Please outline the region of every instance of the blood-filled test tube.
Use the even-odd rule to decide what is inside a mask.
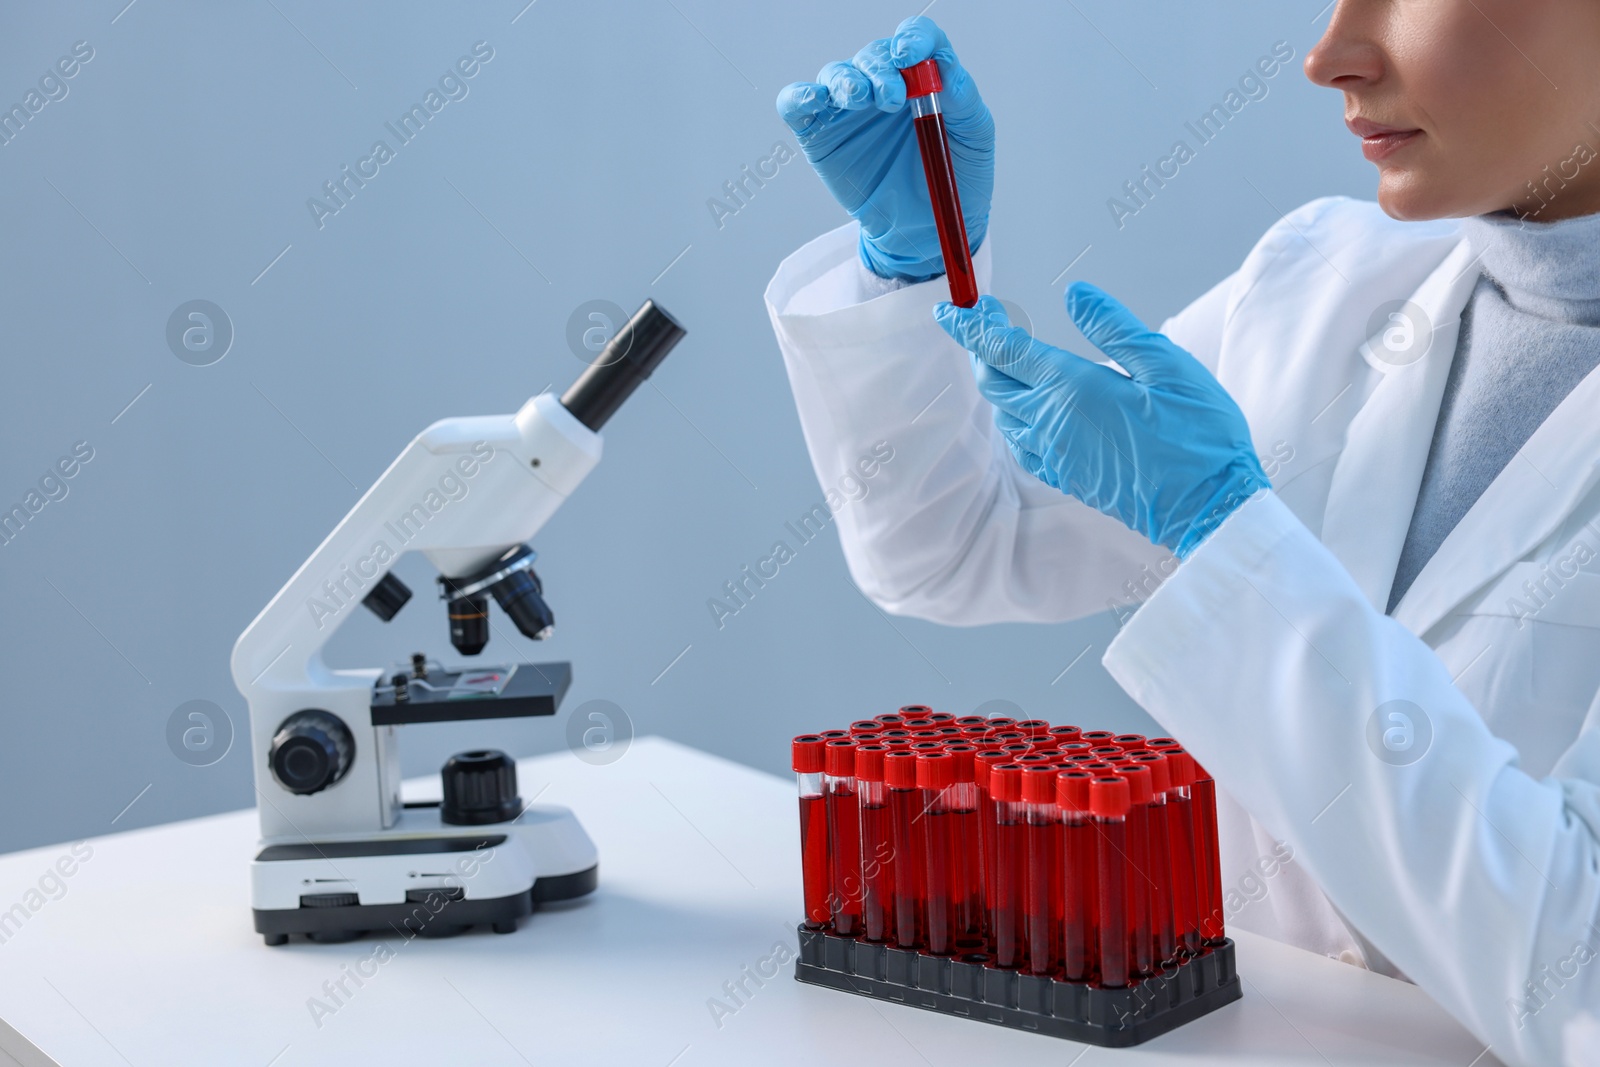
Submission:
[[[884,724],[875,720],[862,720],[851,723],[848,732],[850,736],[860,738],[864,735],[876,735],[882,732],[885,728]]]
[[[829,835],[832,857],[831,912],[834,931],[841,936],[854,937],[860,933],[860,916],[862,888],[859,803],[854,770],[856,741],[849,739],[834,739],[825,743],[824,790],[827,802]]]
[[[831,880],[828,821],[823,783],[825,760],[823,739],[817,735],[803,735],[792,739],[792,764],[798,782],[804,918],[805,925],[814,928],[826,927],[831,917],[829,900]]]
[[[995,799],[994,871],[989,896],[990,944],[995,967],[1020,970],[1027,962],[1027,941],[1024,921],[1028,872],[1027,857],[1027,811],[1021,799],[1021,766],[1003,763],[992,767],[989,773],[990,790]]]
[[[957,922],[950,891],[956,876],[951,872],[959,860],[950,826],[950,786],[954,784],[955,757],[942,752],[922,752],[917,755],[917,783],[926,798],[925,808],[919,820],[925,866],[923,889],[926,918],[925,942],[927,951],[935,955],[950,955],[955,949]]]
[[[952,156],[939,98],[942,83],[936,62],[932,58],[900,71],[905,85],[935,219],[952,302],[961,307],[974,307],[978,297],[977,284],[956,183]]]
[[[1063,867],[1060,856],[1061,819],[1056,800],[1056,767],[1045,763],[1027,764],[1021,764],[1022,796],[1027,824],[1027,878],[1025,890],[1025,932],[1027,944],[1026,974],[1053,975],[1060,967]]]
[[[1040,719],[1022,720],[1014,724],[1012,729],[1023,733],[1027,738],[1040,737],[1047,735],[1051,725],[1048,721]]]
[[[1144,735],[1134,733],[1118,735],[1113,738],[1111,743],[1126,751],[1139,751],[1145,749],[1146,739]]]
[[[1048,732],[1049,736],[1055,739],[1058,748],[1070,743],[1076,742],[1080,739],[1082,731],[1079,727],[1071,725],[1058,725],[1050,728]]]
[[[1175,746],[1159,748],[1168,767],[1171,784],[1167,804],[1170,858],[1174,907],[1175,936],[1179,950],[1188,955],[1196,955],[1201,951],[1200,916],[1195,829],[1191,791],[1194,779],[1193,759],[1185,750]]]
[[[1192,815],[1194,822],[1198,866],[1197,877],[1202,939],[1208,944],[1220,944],[1226,939],[1219,853],[1215,781],[1198,761],[1193,761],[1195,778],[1191,787]]]
[[[1129,782],[1129,808],[1126,818],[1125,859],[1126,865],[1127,918],[1130,932],[1129,969],[1134,976],[1146,976],[1154,973],[1155,959],[1151,927],[1152,899],[1159,889],[1151,872],[1149,836],[1150,805],[1153,795],[1153,776],[1147,766],[1135,765],[1117,767],[1113,772]]]
[[[861,920],[863,939],[874,942],[891,940],[894,932],[894,893],[892,857],[893,852],[891,819],[884,776],[884,759],[890,750],[882,744],[864,742],[857,745],[855,753],[855,775],[859,797],[862,877]]]
[[[1097,892],[1096,830],[1090,815],[1090,783],[1094,775],[1084,771],[1071,769],[1059,771],[1056,777],[1056,799],[1062,821],[1060,862],[1063,872],[1062,895],[1061,947],[1063,976],[1067,981],[1084,982],[1092,980],[1095,972],[1096,946],[1094,940]]]
[[[974,779],[978,787],[980,846],[983,862],[984,893],[985,907],[994,886],[995,829],[997,821],[997,808],[992,789],[992,770],[995,766],[1010,762],[1009,754],[993,749],[981,748],[973,754]]]
[[[891,855],[893,890],[894,944],[901,949],[917,949],[923,947],[925,939],[925,912],[924,891],[925,865],[921,836],[921,818],[925,803],[922,790],[917,783],[917,756],[909,751],[896,751],[884,755],[884,771],[887,801],[890,809]]]
[[[963,953],[982,952],[985,941],[984,865],[979,791],[976,782],[975,747],[968,744],[947,744],[944,752],[953,759],[953,779],[946,792],[953,864],[951,891],[953,933],[956,951]]]
[[[1090,784],[1090,807],[1096,832],[1097,908],[1096,928],[1099,985],[1112,988],[1126,987],[1129,983],[1129,949],[1132,937],[1127,906],[1126,875],[1126,818],[1129,807],[1129,785],[1125,778],[1113,775],[1095,777]]]
[[[1137,764],[1147,767],[1152,774],[1152,797],[1147,817],[1148,859],[1154,890],[1151,899],[1150,925],[1153,951],[1157,964],[1175,960],[1177,956],[1176,933],[1176,913],[1180,894],[1175,887],[1171,859],[1172,852],[1169,803],[1172,786],[1169,759],[1158,752],[1144,752],[1133,757]]]

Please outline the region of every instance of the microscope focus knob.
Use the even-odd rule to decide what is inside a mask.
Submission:
[[[509,821],[518,817],[523,806],[517,791],[516,763],[505,753],[497,750],[475,750],[454,754],[442,768],[443,794],[440,816],[442,823],[460,825],[481,825]]]
[[[345,723],[335,715],[319,709],[307,709],[295,713],[283,721],[272,739],[269,762],[274,778],[291,793],[307,795],[316,793],[338,782],[348,770],[353,760],[355,749],[354,738]]]

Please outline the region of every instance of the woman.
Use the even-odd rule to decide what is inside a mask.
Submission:
[[[1585,0],[1341,0],[1304,68],[1313,82],[1343,91],[1348,124],[1379,171],[1378,203],[1317,200],[1273,225],[1236,273],[1152,333],[1106,293],[1078,283],[1065,296],[1071,318],[1116,367],[1085,360],[1028,336],[987,296],[972,310],[950,306],[898,70],[932,56],[938,61],[970,241],[986,283],[995,125],[939,27],[922,17],[781,94],[777,104],[815,169],[856,221],[807,245],[782,264],[766,294],[814,465],[825,484],[879,440],[896,449],[869,496],[836,517],[854,580],[885,610],[956,624],[1066,620],[1137,602],[1103,661],[1124,688],[1194,752],[1224,787],[1224,886],[1287,854],[1250,926],[1274,937],[1417,982],[1508,1062],[1555,1063],[1600,1005],[1600,764],[1600,284],[1600,63],[1600,4]]]

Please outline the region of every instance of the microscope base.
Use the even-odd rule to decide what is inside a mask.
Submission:
[[[269,947],[286,944],[294,934],[305,934],[309,940],[321,943],[338,943],[356,939],[366,932],[398,933],[406,937],[444,938],[460,934],[475,926],[488,926],[497,934],[515,933],[521,919],[528,917],[541,904],[574,899],[593,891],[597,887],[598,865],[574,874],[548,876],[537,880],[530,891],[489,899],[451,899],[445,890],[425,891],[419,900],[403,903],[281,909],[253,909],[254,927]]]
[[[349,941],[371,930],[409,937],[445,937],[482,925],[507,934],[542,904],[578,898],[597,888],[598,852],[570,809],[554,805],[529,805],[514,821],[478,826],[442,825],[436,808],[409,809],[394,830],[381,836],[313,841],[280,841],[264,845],[251,864],[254,927],[269,945],[282,945],[295,933],[319,942]]]

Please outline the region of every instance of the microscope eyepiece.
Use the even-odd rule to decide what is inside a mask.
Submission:
[[[586,427],[597,432],[685,335],[686,331],[663,309],[649,299],[614,336],[579,379],[561,397],[561,404]]]

